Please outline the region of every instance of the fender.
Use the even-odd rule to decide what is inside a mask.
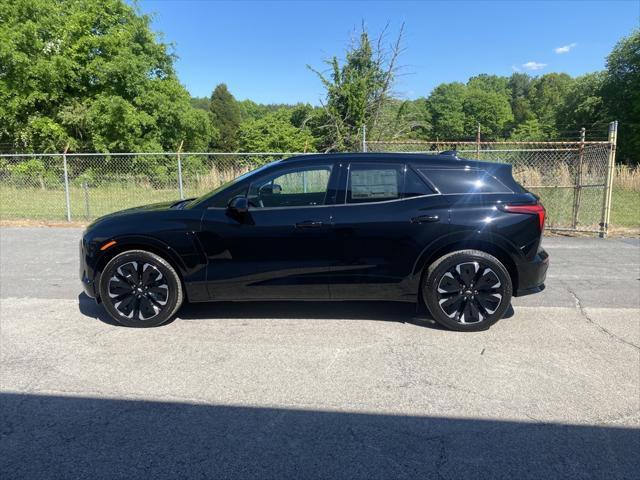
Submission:
[[[486,244],[490,253],[499,253],[499,258],[505,265],[514,279],[515,284],[517,280],[517,271],[514,265],[524,259],[524,255],[510,240],[494,231],[455,232],[448,233],[437,238],[426,246],[416,260],[409,280],[413,293],[419,289],[419,283],[425,268],[443,255],[452,251],[468,248],[483,248]]]
[[[144,249],[161,256],[171,263],[178,272],[183,281],[188,298],[193,298],[196,302],[200,297],[200,289],[205,286],[206,266],[207,260],[198,246],[192,232],[176,232],[177,235],[172,235],[172,246],[165,240],[153,236],[141,234],[125,235],[119,235],[112,238],[117,242],[115,246],[105,251],[98,259],[94,275],[94,282],[98,282],[102,271],[108,261],[120,252],[133,249]]]

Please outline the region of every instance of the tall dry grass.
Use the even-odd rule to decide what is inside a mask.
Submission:
[[[575,174],[564,163],[554,168],[550,169],[537,168],[530,166],[522,166],[514,167],[514,178],[525,187],[548,186],[574,186],[576,181]],[[613,181],[613,187],[628,190],[640,192],[640,166],[630,167],[626,165],[617,165]],[[607,175],[600,169],[593,171],[585,169],[582,175],[582,184],[596,184],[604,182],[603,175]]]
[[[619,188],[627,190],[632,190],[640,192],[640,165],[636,165],[635,167],[630,167],[626,165],[617,165],[613,183],[614,188]]]

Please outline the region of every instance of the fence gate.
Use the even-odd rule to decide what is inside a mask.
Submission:
[[[444,150],[457,150],[460,156],[465,158],[512,164],[515,179],[526,188],[539,196],[547,211],[546,228],[553,231],[584,232],[598,233],[602,237],[606,236],[609,225],[617,130],[617,122],[611,122],[607,141],[585,141],[584,128],[581,134],[581,140],[572,142],[488,142],[484,141],[468,142],[442,141],[369,141],[363,142],[363,151],[376,152],[406,152],[434,154]]]

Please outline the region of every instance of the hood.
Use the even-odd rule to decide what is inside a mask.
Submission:
[[[179,200],[173,200],[134,207],[114,212],[100,217],[92,222],[86,229],[90,229],[106,221],[123,217],[134,216],[140,214],[170,210],[183,203],[185,201]]]

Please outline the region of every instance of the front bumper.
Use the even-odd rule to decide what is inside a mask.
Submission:
[[[541,246],[533,260],[517,266],[518,274],[518,281],[517,288],[512,295],[516,297],[528,295],[540,292],[546,288],[544,284],[549,264],[549,255]]]
[[[86,295],[92,298],[97,298],[97,294],[94,281],[93,280],[93,270],[91,269],[87,260],[87,254],[84,242],[84,239],[80,239],[80,246],[79,250],[80,260],[79,265],[80,263],[80,278],[84,291]]]

